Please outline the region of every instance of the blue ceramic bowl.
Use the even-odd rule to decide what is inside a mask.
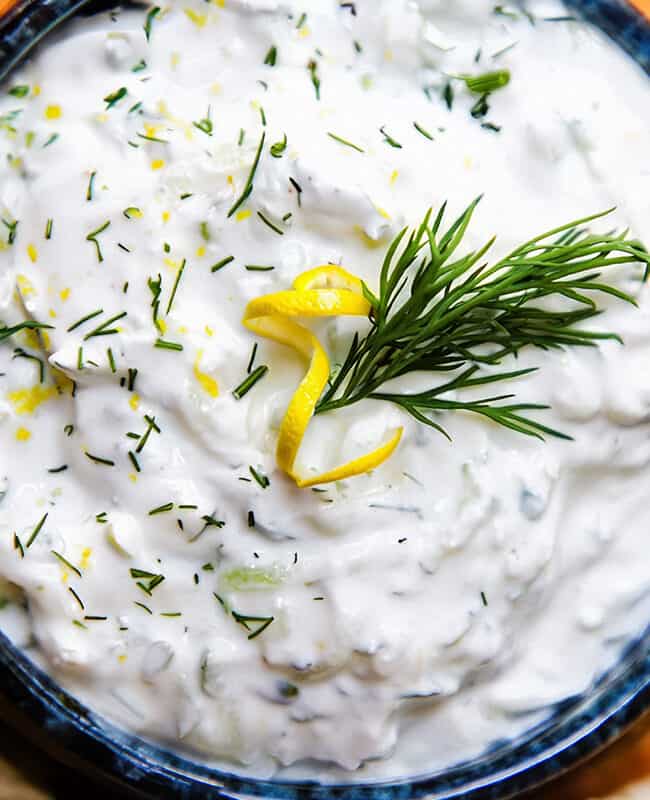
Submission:
[[[434,800],[503,800],[551,779],[608,745],[650,708],[650,626],[638,640],[630,644],[612,669],[603,674],[587,694],[569,699],[554,707],[544,721],[515,740],[495,742],[482,756],[437,773],[380,783],[339,785],[251,779],[215,770],[122,731],[87,709],[50,679],[0,633],[0,707],[3,717],[27,730],[33,739],[61,761],[145,798],[230,798],[241,795],[292,800],[399,800],[424,797]],[[115,4],[93,0],[0,0],[0,80],[6,77],[13,67],[58,24],[76,13],[90,13]],[[650,74],[650,24],[622,0],[565,0],[574,11],[603,29]]]

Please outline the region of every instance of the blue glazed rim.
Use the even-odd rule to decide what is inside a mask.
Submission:
[[[61,761],[141,797],[230,800],[235,796],[266,797],[275,800],[405,800],[412,797],[433,800],[504,800],[554,778],[612,742],[650,709],[650,626],[641,637],[627,646],[616,665],[600,677],[588,693],[559,703],[544,721],[515,740],[494,743],[483,755],[438,773],[390,782],[339,785],[251,779],[213,769],[121,730],[94,713],[61,688],[0,632],[0,706],[10,721],[27,732],[34,741]],[[103,0],[19,0],[0,20],[0,81],[54,28],[76,13],[85,13],[113,7]],[[621,0],[564,0],[567,6],[604,30],[650,74],[650,23]]]

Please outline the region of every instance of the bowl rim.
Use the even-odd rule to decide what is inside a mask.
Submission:
[[[559,703],[549,717],[512,741],[495,743],[481,756],[433,774],[373,783],[328,784],[247,778],[215,769],[122,730],[87,708],[56,683],[0,631],[0,702],[10,710],[10,721],[58,760],[146,798],[202,798],[265,797],[277,800],[398,800],[423,797],[436,800],[502,800],[551,780],[604,748],[650,710],[650,624],[641,637],[627,644],[617,662],[596,681],[589,693]],[[3,5],[0,0],[0,83],[59,24],[91,4],[94,0],[11,0]],[[564,0],[570,9],[602,29],[650,74],[650,22],[623,0]],[[99,0],[101,11],[120,4]]]

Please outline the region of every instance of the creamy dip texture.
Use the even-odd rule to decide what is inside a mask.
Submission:
[[[649,613],[650,295],[636,266],[609,272],[609,279],[638,299],[638,309],[607,297],[595,327],[619,332],[626,343],[552,352],[526,349],[508,368],[541,367],[508,387],[519,399],[553,406],[535,417],[575,439],[538,441],[460,413],[442,415],[452,443],[387,403],[369,400],[313,420],[300,455],[301,470],[314,474],[373,450],[399,425],[405,433],[393,457],[368,474],[313,489],[299,489],[275,465],[277,429],[306,364],[293,350],[254,336],[240,322],[250,299],[289,287],[298,274],[319,264],[341,264],[375,289],[384,253],[395,234],[447,200],[454,216],[480,193],[485,194],[462,248],[475,248],[497,233],[493,258],[546,229],[617,204],[617,213],[593,228],[630,227],[635,237],[650,237],[650,101],[647,78],[611,44],[552,1],[497,6],[485,0],[372,1],[179,0],[156,10],[122,11],[74,22],[10,79],[0,102],[0,319],[7,327],[31,319],[52,327],[4,338],[0,351],[0,627],[75,696],[123,726],[242,772],[355,780],[409,774],[449,765],[531,725],[556,702],[585,691],[647,622]],[[461,77],[507,68],[512,79],[480,108]],[[353,327],[335,318],[313,326],[334,360],[344,355]],[[240,399],[232,392],[262,364],[269,369]],[[251,195],[228,217],[245,188],[264,132]]]

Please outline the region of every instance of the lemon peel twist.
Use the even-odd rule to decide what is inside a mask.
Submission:
[[[280,428],[276,452],[277,465],[293,479],[300,489],[340,480],[365,473],[379,466],[391,456],[399,443],[403,433],[403,427],[398,428],[391,438],[375,450],[319,475],[306,477],[299,475],[294,466],[302,441],[319,399],[327,383],[330,372],[329,357],[315,335],[307,328],[294,321],[291,317],[368,316],[371,306],[364,297],[361,280],[341,267],[326,264],[307,271],[295,279],[292,289],[262,296],[249,302],[242,323],[253,333],[291,347],[310,362],[307,372],[291,399]]]

